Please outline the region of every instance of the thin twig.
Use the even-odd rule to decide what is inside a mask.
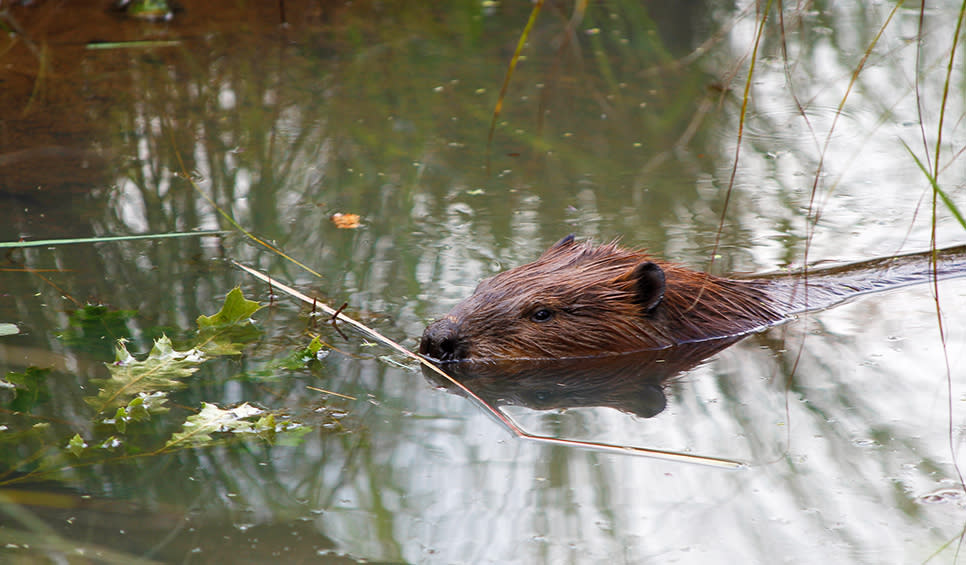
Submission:
[[[346,342],[348,338],[337,325],[338,318],[348,305],[345,301],[342,306],[335,312],[330,319],[330,322],[332,326]],[[313,305],[317,301],[313,298]]]

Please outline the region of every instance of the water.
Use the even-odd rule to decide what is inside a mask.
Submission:
[[[902,142],[925,161],[922,136],[933,155],[956,5],[928,6],[919,73],[915,67],[918,9],[898,9],[836,114],[854,71],[893,5],[789,7],[784,15],[788,61],[782,58],[777,14],[770,14],[750,90],[742,143],[723,228],[718,228],[736,152],[743,94],[756,27],[754,7],[707,2],[675,9],[620,2],[593,3],[569,41],[564,27],[571,8],[544,8],[507,93],[487,161],[487,134],[500,85],[531,5],[469,3],[442,10],[421,3],[337,6],[287,2],[283,28],[277,4],[187,6],[167,25],[133,21],[97,8],[48,4],[6,8],[30,40],[3,38],[0,143],[0,242],[224,229],[222,236],[42,246],[8,251],[0,275],[0,323],[16,323],[20,334],[0,337],[0,375],[47,369],[33,386],[1,391],[4,559],[30,561],[80,552],[104,561],[143,557],[165,562],[312,560],[452,563],[837,562],[952,562],[966,513],[953,458],[963,439],[966,284],[958,279],[938,285],[947,341],[941,343],[931,288],[922,285],[869,296],[752,336],[665,384],[667,408],[650,419],[603,407],[538,410],[517,405],[505,408],[531,433],[736,459],[748,464],[739,472],[516,440],[476,405],[427,381],[408,360],[345,329],[346,338],[292,300],[228,265],[226,257],[254,266],[332,304],[413,349],[424,326],[470,293],[481,277],[533,259],[567,233],[604,242],[614,238],[697,268],[705,268],[720,236],[715,271],[769,271],[821,260],[848,261],[927,249],[932,231],[929,184]],[[217,312],[229,290],[237,286],[266,307],[254,315],[259,333],[241,339],[243,354],[212,358],[168,398],[169,411],[120,430],[87,402],[107,376],[116,337],[140,360],[163,333],[184,349],[196,343],[196,317]],[[246,402],[304,426],[271,442],[256,437],[185,449],[161,448],[205,402],[227,409]],[[955,64],[942,135],[940,184],[962,208],[963,74]],[[316,277],[239,234],[214,208],[212,200],[246,229],[322,274]],[[338,350],[310,363],[281,364],[317,335]],[[941,246],[964,242],[963,230],[940,205],[935,235]],[[86,49],[89,41],[176,41],[148,47]],[[335,212],[360,214],[361,228],[338,230],[328,218]],[[110,314],[78,326],[86,303],[103,305]],[[79,459],[67,450],[74,435],[88,445]],[[813,183],[818,224],[806,220]],[[917,115],[916,78],[924,117]],[[704,56],[684,60],[699,45]]]

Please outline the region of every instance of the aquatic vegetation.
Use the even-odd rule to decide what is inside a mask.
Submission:
[[[0,414],[5,415],[0,430],[0,484],[38,479],[65,472],[79,464],[85,465],[121,462],[129,458],[159,455],[186,448],[202,448],[240,439],[274,442],[283,436],[286,443],[295,441],[313,428],[282,410],[269,409],[244,402],[234,407],[203,401],[196,414],[172,401],[172,396],[199,378],[199,370],[218,357],[240,356],[262,335],[252,317],[263,305],[245,298],[238,287],[228,292],[218,313],[198,316],[195,334],[178,347],[167,335],[156,339],[149,353],[139,359],[129,351],[126,337],[115,340],[115,361],[103,364],[110,376],[91,380],[98,393],[86,397],[88,423],[83,431],[76,431],[77,420],[65,424],[50,413],[51,368],[29,367],[19,372],[8,372],[0,381]],[[278,369],[297,370],[325,355],[326,350],[317,336],[306,346],[276,360],[265,362],[273,369],[239,374],[242,379],[257,379],[259,374],[277,374]],[[75,319],[89,322],[110,320],[120,324],[137,314],[88,306]],[[341,430],[338,420],[323,407],[315,413],[327,431]]]

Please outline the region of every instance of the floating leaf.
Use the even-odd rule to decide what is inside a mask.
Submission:
[[[245,299],[239,287],[235,287],[226,296],[224,304],[219,312],[211,316],[200,315],[196,320],[200,330],[216,327],[250,323],[250,318],[262,306],[257,302]]]
[[[123,340],[118,340],[115,350],[115,362],[107,365],[111,373],[111,379],[96,381],[100,388],[98,396],[86,400],[100,412],[121,407],[137,395],[168,391],[184,386],[182,380],[196,372],[199,365],[211,356],[239,354],[243,343],[259,333],[249,319],[261,306],[256,302],[245,299],[238,287],[229,292],[220,311],[212,316],[199,316],[197,320],[199,328],[198,346],[185,351],[175,350],[170,339],[164,336],[156,340],[154,346],[146,359],[138,361],[128,351]],[[114,422],[121,432],[132,414],[126,409],[115,416]]]
[[[129,403],[126,409],[127,415],[130,420],[139,422],[149,420],[152,414],[159,414],[167,412],[168,408],[165,404],[167,401],[166,395],[162,392],[157,392],[149,393],[141,393]]]
[[[282,369],[295,370],[303,368],[309,363],[313,361],[319,361],[325,358],[328,354],[329,350],[324,348],[322,343],[316,335],[307,346],[294,352],[279,363]]]
[[[262,307],[259,303],[245,299],[240,289],[236,287],[226,295],[224,304],[219,312],[211,316],[200,315],[197,319],[199,342],[197,348],[211,356],[232,355],[240,354],[242,345],[256,338],[261,332],[252,323],[251,316]]]
[[[147,358],[138,362],[128,351],[122,339],[118,341],[116,347],[116,362],[107,365],[112,378],[94,381],[100,386],[99,395],[85,400],[100,412],[111,409],[125,403],[138,394],[172,390],[184,386],[183,379],[192,375],[205,358],[204,354],[196,349],[181,351],[174,350],[169,338],[162,336],[155,343]]]
[[[330,216],[330,219],[337,228],[344,229],[357,229],[360,225],[360,217],[358,214],[348,213],[335,213]]]
[[[323,359],[328,354],[327,350],[323,352],[323,345],[318,336],[315,336],[310,343],[304,350],[306,355],[319,360]]]
[[[269,413],[261,417],[255,424],[255,429],[270,430],[275,431],[276,422],[274,415]]]
[[[158,414],[168,412],[168,407],[163,405],[168,401],[164,392],[157,391],[152,393],[140,393],[126,405],[118,408],[113,418],[105,419],[102,423],[113,426],[121,433],[126,433],[127,424],[133,422],[140,422],[150,420],[152,414]]]
[[[198,447],[208,445],[214,442],[210,434],[221,432],[240,434],[262,434],[275,432],[275,417],[264,416],[265,412],[246,403],[231,409],[222,409],[213,404],[203,402],[203,409],[199,414],[188,417],[183,426],[183,431],[174,434],[164,447]],[[257,416],[263,416],[256,421],[251,420]]]
[[[76,457],[80,457],[87,445],[83,438],[79,434],[75,434],[69,441],[65,449]]]
[[[126,407],[119,407],[117,410],[113,419],[114,424],[117,430],[122,433],[126,433],[126,425],[128,421],[128,416],[127,412]]]

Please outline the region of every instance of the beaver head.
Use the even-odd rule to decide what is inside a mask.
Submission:
[[[419,353],[443,361],[497,359],[552,359],[619,354],[744,333],[779,321],[785,317],[758,280],[738,281],[716,277],[654,259],[641,250],[623,248],[615,242],[599,246],[575,240],[571,234],[551,247],[535,262],[505,271],[481,282],[472,295],[453,308],[451,312],[425,329],[420,344]]]

